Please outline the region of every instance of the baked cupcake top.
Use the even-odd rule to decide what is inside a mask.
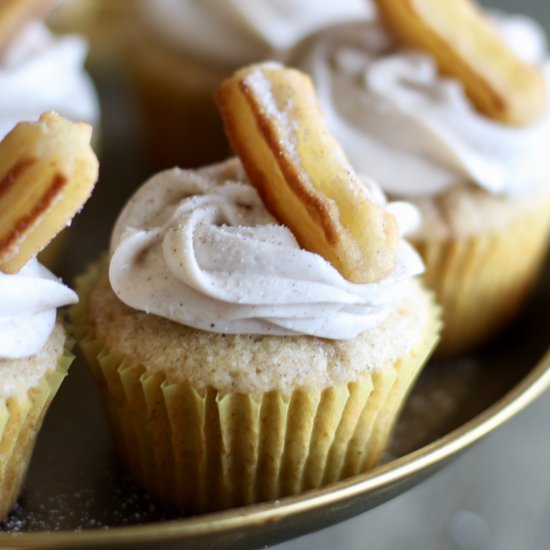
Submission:
[[[42,22],[33,21],[25,24],[16,34],[4,51],[0,52],[0,138],[9,132],[18,121],[36,119],[41,113],[53,110],[73,120],[80,120],[96,125],[99,120],[99,103],[91,80],[83,68],[87,50],[85,42],[77,36],[54,37]]]
[[[250,62],[263,59],[271,53],[290,46],[310,32],[328,24],[366,17],[369,11],[367,5],[362,0],[341,0],[334,2],[323,0],[225,0],[221,3],[217,0],[157,0],[153,2],[145,0],[139,3],[141,20],[159,41],[186,55],[190,55],[216,66],[230,70]]]
[[[386,192],[403,197],[435,196],[456,187],[473,183],[487,192],[512,196],[526,194],[547,183],[550,170],[550,158],[546,151],[550,130],[550,111],[548,107],[537,121],[522,127],[507,126],[480,113],[466,95],[462,84],[455,79],[439,75],[434,59],[429,54],[401,46],[377,17],[369,21],[351,23],[322,30],[297,46],[285,56],[285,61],[307,72],[312,76],[330,129],[342,145],[357,171],[371,174]],[[509,47],[529,63],[539,67],[550,91],[550,65],[548,61],[546,39],[542,30],[535,22],[525,17],[490,13],[491,22]]]
[[[196,171],[173,169],[154,176],[133,195],[120,215],[113,230],[108,273],[103,273],[90,294],[89,309],[95,334],[119,352],[146,366],[147,373],[162,372],[168,384],[190,379],[197,388],[212,386],[220,391],[259,392],[305,387],[318,388],[353,381],[371,370],[384,368],[416,347],[437,324],[432,299],[413,276],[424,270],[419,256],[401,237],[419,221],[414,207],[403,203],[387,203],[375,183],[360,180],[327,130],[308,76],[271,62],[244,67],[225,81],[218,91],[217,100],[227,132],[238,157]]]
[[[422,264],[417,254],[400,236],[418,222],[414,208],[404,204],[387,205],[381,192],[373,182],[360,182],[326,127],[309,79],[304,75],[271,62],[243,68],[225,81],[218,93],[218,102],[231,143],[244,161],[235,160],[196,171],[171,170],[153,177],[130,199],[115,225],[111,245],[110,282],[115,293],[126,305],[202,330],[222,333],[288,335],[302,334],[335,339],[350,339],[379,323],[403,296],[403,282],[422,271]],[[253,102],[247,106],[241,101],[246,96]]]

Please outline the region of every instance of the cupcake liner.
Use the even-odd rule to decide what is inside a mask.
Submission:
[[[443,308],[444,325],[441,342],[435,355],[443,356],[452,355],[472,349],[498,332],[515,316],[536,282],[545,254],[550,234],[550,205],[547,199],[534,210],[527,213],[506,228],[497,233],[490,233],[446,240],[425,240],[413,241],[426,265],[425,281],[427,286],[436,292],[437,300]]]
[[[77,283],[82,301],[70,311],[79,343],[99,385],[108,413],[118,454],[133,477],[147,490],[163,502],[172,504],[186,512],[201,512],[221,509],[274,499],[316,488],[370,468],[379,461],[402,403],[437,338],[439,320],[435,305],[423,337],[410,354],[367,374],[361,379],[320,390],[298,388],[288,393],[273,391],[255,395],[218,392],[215,388],[196,389],[187,382],[168,384],[160,373],[150,375],[144,367],[110,349],[92,333],[86,322],[87,299],[97,273],[96,267]]]
[[[74,357],[70,352],[71,342],[66,342],[63,354],[59,357],[56,368],[45,373],[36,385],[23,394],[0,399],[0,518],[5,517],[13,507],[19,495],[33,450],[37,435],[41,427],[44,416],[51,402],[62,382]]]

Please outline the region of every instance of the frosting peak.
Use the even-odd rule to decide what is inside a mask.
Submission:
[[[240,161],[232,160],[194,172],[176,169],[158,174],[142,186],[123,210],[115,227],[111,245],[110,279],[113,290],[121,300],[132,307],[200,329],[214,332],[282,335],[303,334],[336,339],[351,338],[380,322],[400,297],[401,282],[422,271],[421,260],[408,244],[401,240],[395,270],[385,279],[377,283],[360,285],[348,282],[324,258],[300,248],[289,229],[278,224],[266,210],[255,189],[247,183]],[[392,211],[407,226],[414,217],[412,207],[396,204]]]
[[[87,49],[84,41],[77,36],[70,36],[55,38],[42,23],[34,23],[26,26],[13,42],[0,60],[0,138],[7,134],[19,121],[36,119],[42,112],[55,111],[73,120],[80,120],[94,124],[98,121],[99,113],[98,102],[91,82],[83,67]]]
[[[491,120],[474,111],[459,82],[438,75],[434,60],[424,53],[404,49],[395,43],[378,19],[331,27],[315,34],[288,53],[285,62],[298,67],[312,75],[329,127],[340,142],[357,170],[371,175],[389,193],[407,197],[434,195],[471,181],[490,193],[519,195],[546,183],[550,167],[550,157],[545,151],[550,129],[550,108],[537,123],[521,128],[508,127]],[[506,42],[529,62],[540,67],[548,84],[550,106],[550,64],[547,60],[545,36],[538,25],[526,18],[493,14],[491,18]]]
[[[54,328],[56,320],[56,308],[78,302],[77,294],[67,287],[48,270],[33,259],[28,263],[16,274],[5,274],[0,272],[0,359],[12,359],[29,357],[39,352],[44,346]]]

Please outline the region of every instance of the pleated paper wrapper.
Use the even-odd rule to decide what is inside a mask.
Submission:
[[[92,334],[85,320],[87,296],[97,274],[96,268],[78,281],[81,302],[71,310],[76,336],[98,384],[107,410],[117,451],[123,463],[137,482],[162,502],[171,504],[188,513],[218,510],[280,498],[323,486],[372,468],[380,459],[404,399],[438,338],[440,312],[434,304],[423,338],[409,355],[379,368],[359,380],[317,391],[299,388],[288,393],[273,391],[256,395],[218,392],[215,388],[196,389],[188,383],[168,384],[161,373],[148,374],[145,367],[109,349]]]
[[[31,387],[27,392],[22,394],[0,399],[0,518],[4,518],[13,507],[19,495],[42,422],[51,402],[60,386],[74,357],[70,351],[72,341],[65,341],[65,348],[58,360],[56,368],[45,373],[35,386]]]
[[[443,333],[436,354],[440,356],[456,355],[470,350],[484,342],[508,324],[518,312],[536,283],[548,246],[550,235],[550,200],[542,201],[538,208],[523,215],[503,231],[445,240],[425,240],[413,242],[422,256],[426,266],[425,281],[427,286],[436,292],[437,299],[443,309]]]

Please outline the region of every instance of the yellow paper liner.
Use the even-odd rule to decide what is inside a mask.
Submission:
[[[437,300],[443,308],[443,329],[442,338],[436,352],[437,356],[448,356],[467,351],[481,344],[507,325],[518,312],[535,283],[545,256],[550,235],[550,203],[546,199],[535,209],[525,214],[500,232],[443,240],[420,240],[413,243],[421,254],[426,265],[425,281],[427,286],[436,292]]]
[[[43,420],[51,402],[60,386],[74,357],[69,351],[72,346],[72,341],[68,339],[65,343],[65,348],[58,360],[56,368],[45,373],[35,386],[31,387],[26,393],[0,399],[0,519],[4,518],[13,507],[19,495],[32,454],[35,442]]]
[[[119,456],[133,477],[147,490],[161,501],[172,504],[186,512],[200,512],[223,509],[274,499],[316,488],[366,470],[379,461],[404,400],[438,337],[439,321],[438,308],[434,305],[421,340],[410,354],[367,374],[362,379],[321,390],[307,390],[300,388],[288,393],[273,391],[257,395],[218,392],[213,388],[195,389],[189,383],[167,384],[162,374],[149,374],[143,366],[111,350],[92,333],[86,321],[87,300],[99,269],[94,267],[76,283],[82,301],[71,310],[75,333],[98,384],[105,403]]]

